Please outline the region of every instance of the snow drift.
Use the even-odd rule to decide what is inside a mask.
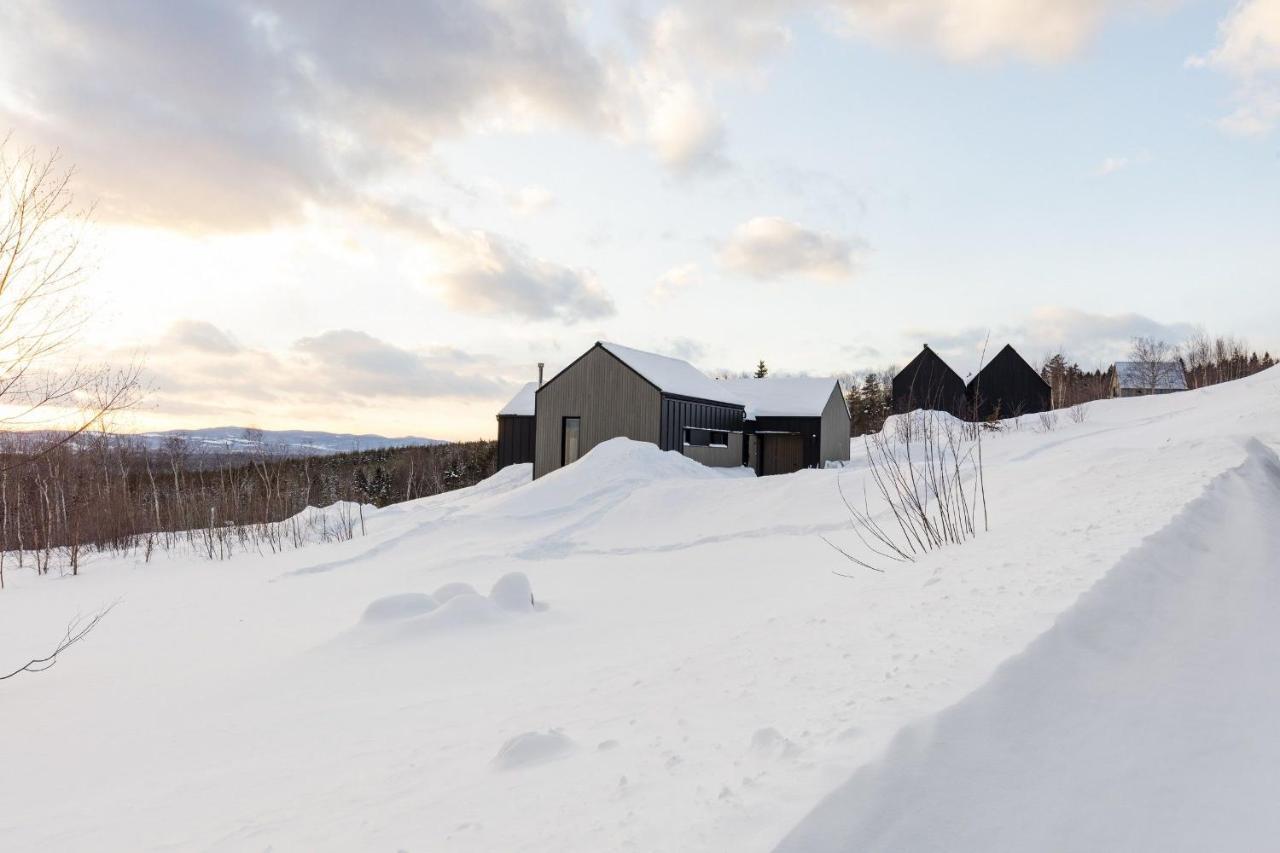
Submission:
[[[1259,849],[1262,839],[1280,839],[1280,812],[1273,805],[1280,786],[1280,742],[1274,713],[1280,703],[1280,486],[1280,458],[1257,441],[1249,441],[1246,462],[1218,477],[1163,529],[1135,549],[1029,648],[1003,666],[989,683],[939,716],[907,728],[882,760],[858,773],[803,821],[778,848],[779,853],[855,851],[1126,850],[1186,851]]]

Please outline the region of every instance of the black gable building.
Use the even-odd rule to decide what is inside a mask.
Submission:
[[[929,409],[948,412],[958,417],[965,416],[967,407],[967,396],[965,384],[961,377],[926,344],[919,355],[915,358],[893,378],[893,413],[900,414],[917,409]]]
[[[971,417],[977,420],[1004,418],[1047,411],[1052,408],[1051,387],[1010,345],[1006,346],[969,381],[967,388]]]

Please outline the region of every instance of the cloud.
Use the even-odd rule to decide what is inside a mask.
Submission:
[[[498,235],[483,231],[451,231],[439,231],[436,243],[443,252],[448,269],[433,281],[448,306],[467,313],[491,316],[510,316],[533,320],[556,319],[569,322],[607,317],[615,313],[614,303],[591,271],[566,267],[533,256],[525,247]]]
[[[546,210],[555,203],[555,196],[546,188],[538,186],[526,186],[517,191],[507,194],[507,204],[510,211],[520,216],[530,216]]]
[[[1145,151],[1133,156],[1115,156],[1105,158],[1093,172],[1095,177],[1106,177],[1149,162],[1150,158],[1149,154]]]
[[[850,34],[923,45],[954,61],[968,61],[1011,57],[1043,62],[1059,62],[1076,54],[1111,13],[1148,5],[1131,0],[986,0],[978,5],[970,0],[836,0],[831,4]]]
[[[577,32],[569,3],[558,0],[432,0],[396,6],[394,13],[352,13],[349,4],[333,0],[231,0],[221,3],[99,3],[92,0],[17,1],[0,6],[0,126],[13,127],[27,142],[65,150],[107,215],[169,225],[232,228],[256,227],[296,216],[306,202],[345,200],[365,181],[416,161],[437,138],[462,133],[474,121],[495,116],[506,122],[543,118],[594,127],[606,125],[606,73]]]
[[[427,280],[448,306],[462,312],[484,316],[509,316],[532,320],[556,319],[568,323],[614,315],[615,305],[592,271],[568,267],[534,256],[524,245],[489,231],[460,229],[411,203],[371,203],[363,209],[367,216],[411,236],[416,241],[430,248],[443,268]]]
[[[702,275],[699,265],[692,262],[668,269],[656,282],[652,293],[656,299],[663,300],[668,299],[690,289],[695,286],[701,281]]]
[[[722,149],[724,142],[724,126],[721,118],[710,101],[698,95],[688,83],[679,83],[662,91],[656,98],[649,120],[649,139],[660,162],[676,174],[687,174],[697,171],[715,170],[726,165]]]
[[[230,354],[239,352],[241,348],[228,334],[214,325],[205,321],[189,320],[179,320],[171,325],[164,338],[164,342],[167,346],[177,349],[190,349],[209,353]]]
[[[1061,306],[1041,306],[1020,320],[993,327],[973,327],[957,330],[908,328],[903,335],[911,342],[904,350],[912,355],[922,341],[952,361],[952,366],[963,375],[976,369],[985,343],[988,359],[1007,343],[1012,344],[1033,366],[1041,357],[1060,351],[1087,369],[1106,365],[1127,355],[1134,337],[1147,336],[1175,343],[1183,341],[1195,331],[1195,325],[1185,322],[1165,322],[1137,313],[1102,314]]]
[[[854,273],[854,253],[864,245],[858,240],[843,238],[806,228],[780,217],[756,217],[740,225],[721,248],[719,260],[726,269],[761,280],[772,280],[791,276],[824,280],[846,279]]]
[[[281,352],[234,344],[230,334],[204,321],[184,320],[174,324],[147,349],[146,380],[154,387],[153,402],[165,414],[208,414],[269,408],[278,413],[291,407],[333,412],[335,407],[371,406],[385,400],[422,401],[498,399],[510,389],[513,368],[490,357],[446,347],[406,349],[352,328],[332,330],[298,340]]]
[[[1235,6],[1219,26],[1217,44],[1208,54],[1188,57],[1187,66],[1197,68],[1210,68],[1226,74],[1235,80],[1236,88],[1234,93],[1235,109],[1218,122],[1225,131],[1242,135],[1260,135],[1268,133],[1280,122],[1280,0],[1245,0]]]

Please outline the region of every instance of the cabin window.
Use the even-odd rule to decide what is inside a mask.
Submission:
[[[562,464],[567,465],[577,460],[580,454],[580,417],[565,417],[563,421],[562,434]]]
[[[728,432],[698,428],[688,428],[684,428],[684,442],[686,446],[693,446],[704,447],[708,446],[717,447],[728,447]]]

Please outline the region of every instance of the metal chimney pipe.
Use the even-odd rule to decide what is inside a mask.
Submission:
[[[541,387],[543,383],[544,367],[544,363],[540,361],[537,365],[538,369],[538,387]]]

